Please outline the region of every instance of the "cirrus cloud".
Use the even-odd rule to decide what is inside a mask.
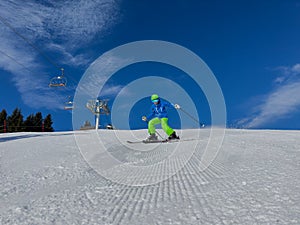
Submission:
[[[79,51],[90,44],[92,40],[96,38],[101,40],[119,19],[119,1],[111,0],[97,0],[93,1],[75,0],[56,1],[56,0],[37,1],[31,0],[22,2],[15,0],[8,1],[0,1],[0,29],[1,34],[0,39],[0,46],[2,57],[0,57],[0,68],[10,73],[13,81],[25,104],[35,107],[60,108],[60,104],[52,99],[64,98],[61,93],[49,90],[48,83],[51,76],[47,74],[49,69],[49,63],[56,67],[59,69],[61,63],[70,67],[76,68],[91,62],[91,56]],[[44,63],[48,60],[48,64]]]
[[[276,69],[280,70],[282,75],[276,78],[274,82],[276,85],[274,89],[265,95],[260,97],[259,104],[258,102],[252,107],[251,111],[251,115],[238,121],[238,125],[249,128],[257,128],[269,124],[278,120],[292,116],[299,112],[300,108],[300,64],[295,64],[294,66],[288,67],[280,67]]]

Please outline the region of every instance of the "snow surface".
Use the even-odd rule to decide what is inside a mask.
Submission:
[[[173,143],[128,146],[125,141],[132,138],[132,132],[137,139],[147,136],[146,130],[134,131],[112,131],[100,130],[97,135],[102,137],[106,144],[97,146],[93,140],[96,131],[85,131],[50,133],[22,133],[0,134],[0,224],[252,224],[300,224],[300,131],[248,130],[227,129],[223,143],[216,158],[209,167],[203,170],[199,166],[208,141],[214,141],[210,134],[210,129],[180,131],[182,138],[198,138],[198,141],[187,141],[180,145]],[[155,164],[168,157],[176,147],[179,153],[173,161],[162,161],[164,166],[157,167],[153,174],[145,173],[143,182],[148,181],[152,184],[142,183],[137,179],[141,174],[127,174],[120,170],[121,179],[112,181],[108,179],[111,174],[98,171],[91,167],[93,156],[105,163],[107,158],[102,158],[97,155],[90,155],[89,163],[85,160],[86,156],[78,146],[78,141],[88,149],[100,149],[112,142],[107,151],[118,160],[120,164],[115,167],[122,168],[126,164],[137,166]],[[185,153],[191,149],[195,150],[187,160]],[[133,185],[123,184],[128,178]],[[171,176],[164,176],[170,171],[174,172]],[[162,175],[162,179],[155,179]],[[169,166],[169,171],[164,170]]]

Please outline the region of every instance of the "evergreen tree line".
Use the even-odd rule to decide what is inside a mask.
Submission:
[[[19,108],[16,108],[9,117],[5,109],[3,109],[0,113],[0,133],[7,132],[43,132],[41,131],[49,132],[53,132],[54,130],[52,126],[53,122],[52,121],[51,114],[49,114],[44,118],[42,117],[42,113],[40,112],[35,113],[37,114],[30,114],[24,121],[24,118]]]

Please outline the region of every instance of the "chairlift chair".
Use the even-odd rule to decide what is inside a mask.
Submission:
[[[64,107],[65,110],[73,110],[74,109],[74,105],[72,101],[69,101],[68,103],[67,101]]]
[[[62,74],[59,76],[54,77],[50,80],[49,87],[65,87],[67,83],[67,79],[64,76],[64,70],[62,67],[61,72],[62,70]]]
[[[73,110],[74,108],[74,104],[72,100],[71,101],[71,96],[69,96],[69,100],[65,103],[64,109],[67,110]]]

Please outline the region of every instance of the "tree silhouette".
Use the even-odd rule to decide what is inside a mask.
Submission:
[[[7,117],[7,113],[5,109],[4,108],[0,114],[0,132],[5,132],[3,131],[12,132],[19,132],[23,131],[28,132],[39,132],[43,131],[43,121],[44,123],[44,131],[51,132],[55,131],[54,130],[52,126],[53,122],[52,121],[51,114],[48,114],[44,120],[42,114],[43,113],[39,112],[38,112],[34,115],[35,114],[31,114],[25,119],[27,120],[23,121],[23,116],[20,109],[16,108],[11,115]],[[6,119],[6,131],[4,128],[4,122]]]
[[[0,114],[0,132],[3,133],[5,129],[5,128],[4,125],[5,127],[4,121],[8,120],[7,119],[7,113],[5,109],[3,109]]]
[[[26,119],[24,122],[24,131],[28,132],[33,131],[32,128],[33,130],[34,124],[34,114],[30,114]]]
[[[90,122],[89,121],[85,121],[84,125],[82,126],[81,126],[80,130],[86,130],[94,128],[92,127]]]
[[[37,112],[34,117],[34,125],[32,131],[37,132],[38,132],[42,131],[42,125],[43,121],[42,114],[41,112]]]
[[[19,132],[24,131],[23,122],[23,116],[20,109],[18,108],[17,108],[13,111],[12,115],[7,118],[7,119],[8,132]]]
[[[52,126],[53,122],[52,121],[51,114],[49,114],[45,117],[44,122],[44,131],[47,132],[53,132],[54,130]]]

